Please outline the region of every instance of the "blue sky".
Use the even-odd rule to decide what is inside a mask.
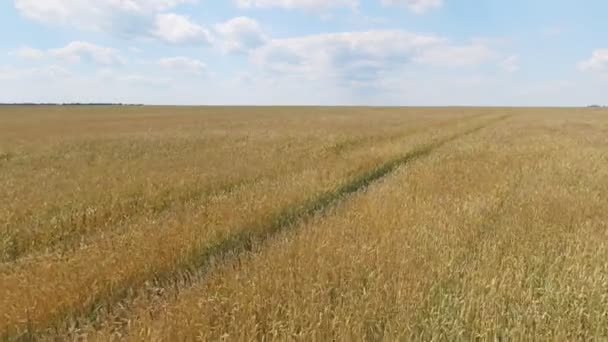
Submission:
[[[574,106],[598,103],[607,105],[608,75],[608,2],[603,0],[331,0],[8,0],[0,2],[0,102],[118,102],[160,104],[215,104],[394,105],[453,105]]]

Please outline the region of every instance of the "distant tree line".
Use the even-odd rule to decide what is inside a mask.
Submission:
[[[0,106],[143,106],[143,104],[134,104],[112,103],[29,103],[0,103]]]

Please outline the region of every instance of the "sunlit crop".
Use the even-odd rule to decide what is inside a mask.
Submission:
[[[561,339],[608,338],[608,113],[599,109],[406,108],[310,108],[50,107],[0,107],[0,336],[10,339],[74,339],[78,338],[156,340],[302,340]]]

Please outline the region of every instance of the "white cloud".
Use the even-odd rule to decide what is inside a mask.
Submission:
[[[124,64],[127,60],[119,54],[118,50],[112,48],[100,46],[87,42],[75,41],[62,48],[52,49],[47,52],[52,56],[63,58],[70,61],[79,62],[83,59],[89,59],[95,63],[101,65]]]
[[[111,29],[111,26],[121,20],[123,16],[127,15],[132,16],[153,16],[158,13],[171,9],[182,3],[194,2],[196,0],[46,0],[42,1],[38,0],[14,0],[15,8],[28,18],[38,21],[51,24],[63,24],[100,30],[106,30]]]
[[[268,39],[258,22],[253,19],[246,17],[237,17],[216,26],[216,29],[223,38],[223,49],[228,52],[243,52],[263,45]]]
[[[239,8],[269,8],[300,9],[312,11],[326,10],[331,8],[348,7],[355,9],[359,7],[359,0],[234,0]],[[421,14],[426,12],[432,9],[441,7],[444,0],[381,0],[384,5],[394,5],[405,6],[414,13]]]
[[[245,8],[250,8],[254,7],[263,8],[277,7],[287,9],[321,10],[326,9],[340,7],[350,7],[354,8],[358,5],[358,0],[235,0],[238,7]]]
[[[78,41],[74,41],[64,47],[46,50],[42,50],[29,47],[22,47],[12,52],[12,55],[25,59],[41,59],[47,57],[57,58],[72,62],[80,62],[83,60],[88,60],[96,64],[103,65],[122,64],[126,63],[126,59],[121,55],[117,49],[101,46],[86,42]]]
[[[168,14],[161,14],[156,17],[156,27],[153,33],[158,38],[166,42],[173,44],[209,44],[211,41],[211,36],[208,30],[197,24],[191,21],[188,17],[170,13]]]
[[[500,62],[499,65],[502,69],[508,72],[512,73],[518,71],[520,68],[519,64],[520,60],[519,56],[517,55],[511,55]]]
[[[251,55],[253,62],[280,75],[291,75],[309,79],[332,79],[342,84],[358,87],[373,84],[402,67],[414,63],[438,67],[457,67],[478,65],[495,59],[497,53],[485,45],[478,43],[471,43],[463,45],[457,45],[442,37],[434,35],[413,33],[399,30],[378,30],[374,31],[334,33],[314,35],[295,38],[271,40],[265,45],[253,51]]]
[[[422,14],[432,9],[438,8],[442,6],[443,2],[442,0],[382,0],[383,5],[400,5],[405,6],[411,11],[417,14]]]
[[[157,64],[165,68],[188,73],[199,74],[203,74],[207,69],[206,65],[202,61],[186,57],[180,57],[172,57],[160,59]]]
[[[14,0],[15,8],[26,17],[47,24],[69,26],[76,28],[108,33],[124,37],[134,37],[157,38],[173,44],[209,42],[208,32],[201,26],[192,22],[189,18],[166,12],[181,4],[198,2],[198,0],[43,0]]]
[[[597,72],[608,72],[608,49],[596,49],[593,53],[590,59],[583,61],[578,64],[578,69],[582,71]]]

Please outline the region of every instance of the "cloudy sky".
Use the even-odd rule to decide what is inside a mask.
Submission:
[[[349,105],[583,105],[608,102],[608,1],[604,0],[185,0],[2,0],[0,4],[0,102],[120,102],[162,104],[268,104]]]

